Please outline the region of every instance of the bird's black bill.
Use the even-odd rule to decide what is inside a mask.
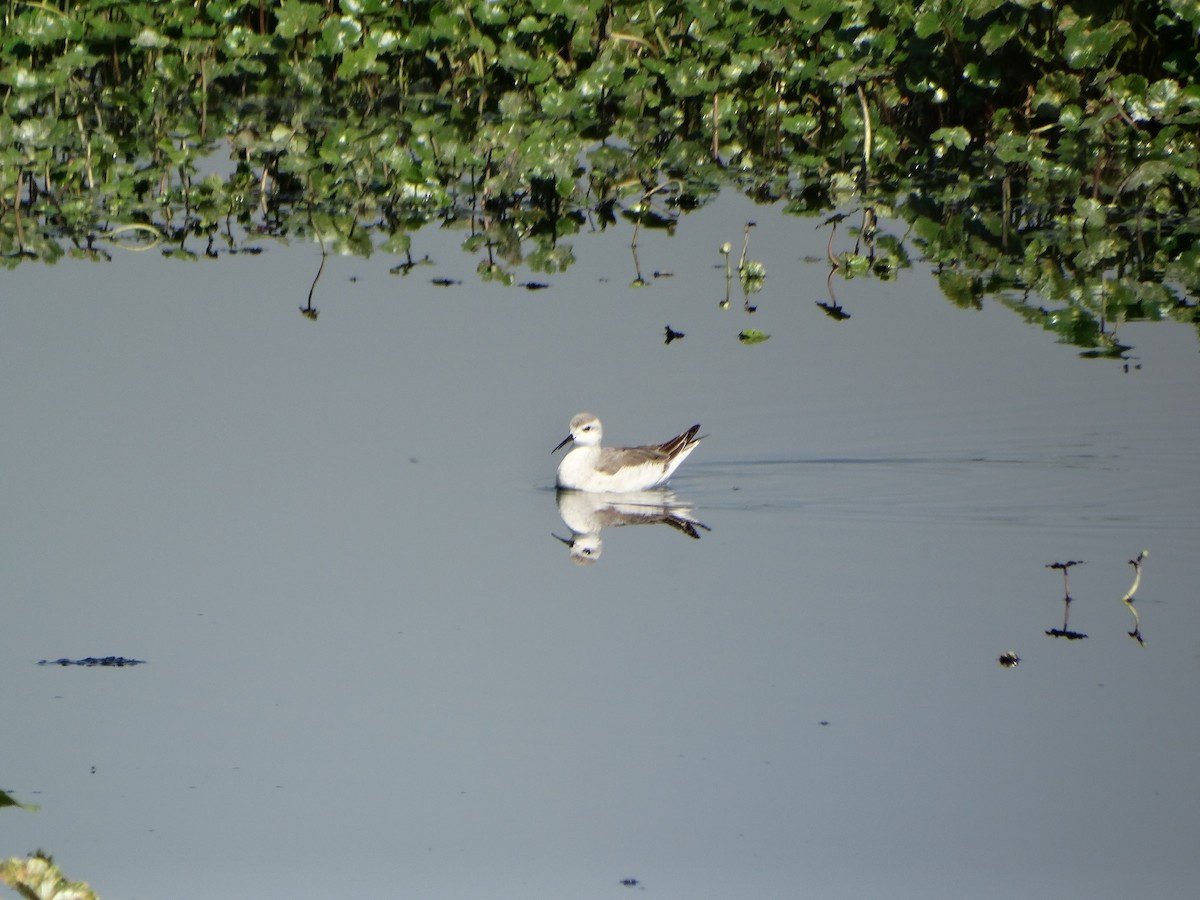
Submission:
[[[556,452],[560,449],[565,445],[573,440],[573,435],[569,435],[565,438],[556,446],[552,452],[552,454]]]

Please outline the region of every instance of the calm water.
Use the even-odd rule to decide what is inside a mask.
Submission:
[[[576,240],[579,264],[536,292],[480,284],[454,233],[419,234],[413,248],[437,266],[390,276],[395,259],[332,259],[316,291],[317,324],[298,315],[320,258],[312,246],[191,264],[120,252],[110,266],[70,262],[0,274],[0,420],[3,424],[0,537],[0,786],[42,811],[0,810],[0,858],[42,848],[107,898],[319,897],[522,898],[788,898],[1193,897],[1200,869],[1198,541],[1200,355],[1194,330],[1171,324],[1122,326],[1131,364],[1086,360],[992,302],[970,313],[949,306],[923,268],[892,282],[837,281],[848,322],[825,317],[825,232],[732,198],[686,220],[678,238],[643,233],[638,260],[651,287],[635,290],[629,229]],[[698,421],[709,436],[673,480],[674,501],[711,529],[697,540],[663,524],[603,528],[600,560],[572,565],[554,490],[552,448],[581,409],[602,415],[610,443],[659,441]],[[739,245],[746,220],[768,275],[755,315],[724,309],[720,243]],[[1071,571],[1071,627],[1090,636],[1070,643],[1043,634],[1062,623],[1062,577],[1047,563],[1086,559]],[[38,659],[112,655],[148,661],[128,670],[40,667]],[[1128,637],[1132,556],[1150,550],[1137,600],[1145,649]],[[772,334],[759,346],[737,342],[745,327]],[[1006,649],[1022,657],[1014,670],[996,664]],[[665,324],[687,335],[665,347]]]

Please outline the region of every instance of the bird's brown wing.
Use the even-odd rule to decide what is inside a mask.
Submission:
[[[614,474],[623,468],[640,466],[646,464],[665,464],[670,457],[658,447],[654,446],[628,448],[602,448],[597,470],[606,474]]]

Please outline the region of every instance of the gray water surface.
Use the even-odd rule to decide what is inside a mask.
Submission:
[[[825,231],[728,197],[670,237],[642,233],[641,269],[674,273],[635,290],[627,229],[577,239],[579,263],[538,292],[480,284],[454,233],[422,232],[413,242],[437,267],[391,276],[395,258],[331,259],[316,291],[317,323],[298,315],[320,258],[316,247],[267,245],[264,255],[188,264],[132,253],[100,266],[71,261],[0,274],[0,604],[0,787],[42,810],[0,809],[0,858],[42,849],[106,898],[179,900],[221,897],[608,898],[826,898],[1189,897],[1200,879],[1198,504],[1200,356],[1194,330],[1171,324],[1122,325],[1132,363],[1085,359],[989,300],[980,312],[953,309],[921,266],[890,283],[861,278],[836,285],[851,320],[825,317]],[[663,524],[605,528],[598,562],[572,564],[554,490],[555,446],[580,410],[600,414],[610,443],[660,441],[699,421],[708,436],[672,481],[673,500],[710,529],[696,539]],[[747,219],[768,277],[755,314],[717,308],[725,287],[719,244],[739,241]],[[1146,647],[1129,638],[1130,559],[1149,549],[1137,601]],[[1071,571],[1073,642],[1044,635],[1062,624],[1063,577],[1047,563],[1086,560]],[[38,666],[40,659],[112,655],[147,660],[125,669]],[[745,327],[772,334],[756,347],[737,342]],[[996,662],[1009,649],[1022,658],[1012,670]],[[664,346],[667,323],[687,337]]]

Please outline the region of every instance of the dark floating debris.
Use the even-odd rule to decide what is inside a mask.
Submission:
[[[669,324],[665,326],[665,344],[669,345],[672,341],[681,339],[685,337],[684,333],[673,330]]]
[[[97,666],[112,667],[124,667],[145,664],[144,660],[131,659],[114,656],[100,658],[90,657],[75,660],[64,658],[53,660],[40,660],[38,665],[80,666],[93,667]]]
[[[627,887],[635,887],[640,883],[638,879],[634,878],[625,878],[620,881],[620,884]]]
[[[548,289],[551,286],[547,283],[539,282],[523,282],[519,285],[529,291],[535,291]]]
[[[1000,666],[1004,668],[1014,668],[1019,664],[1020,658],[1015,651],[1009,651],[1002,653],[998,659]]]
[[[1144,559],[1148,557],[1148,550],[1144,550],[1134,559],[1128,561],[1135,569],[1135,577],[1132,585],[1122,600],[1134,617],[1135,629],[1127,634],[1136,640],[1141,647],[1147,646],[1140,633],[1140,618],[1138,612],[1134,606],[1135,594],[1140,584],[1142,563]]]
[[[437,277],[430,280],[434,286],[444,287],[457,286],[462,284],[461,280],[445,277]]]
[[[817,301],[815,305],[822,309],[828,316],[836,321],[843,321],[851,318],[851,314],[844,311],[843,307],[835,304],[828,304]]]
[[[1065,628],[1061,629],[1055,628],[1044,631],[1049,636],[1063,638],[1070,640],[1075,640],[1086,639],[1089,635],[1083,633],[1071,631]]]
[[[1087,639],[1086,634],[1070,630],[1068,625],[1069,611],[1072,598],[1069,593],[1069,569],[1084,562],[1080,560],[1072,560],[1065,562],[1058,562],[1047,564],[1046,568],[1062,570],[1064,578],[1064,619],[1062,628],[1053,628],[1044,633],[1049,636],[1071,640]]]
[[[389,274],[394,275],[408,275],[417,265],[428,265],[432,262],[427,254],[419,260],[413,260],[411,252],[407,251],[405,253],[406,258],[405,261],[389,269]]]

